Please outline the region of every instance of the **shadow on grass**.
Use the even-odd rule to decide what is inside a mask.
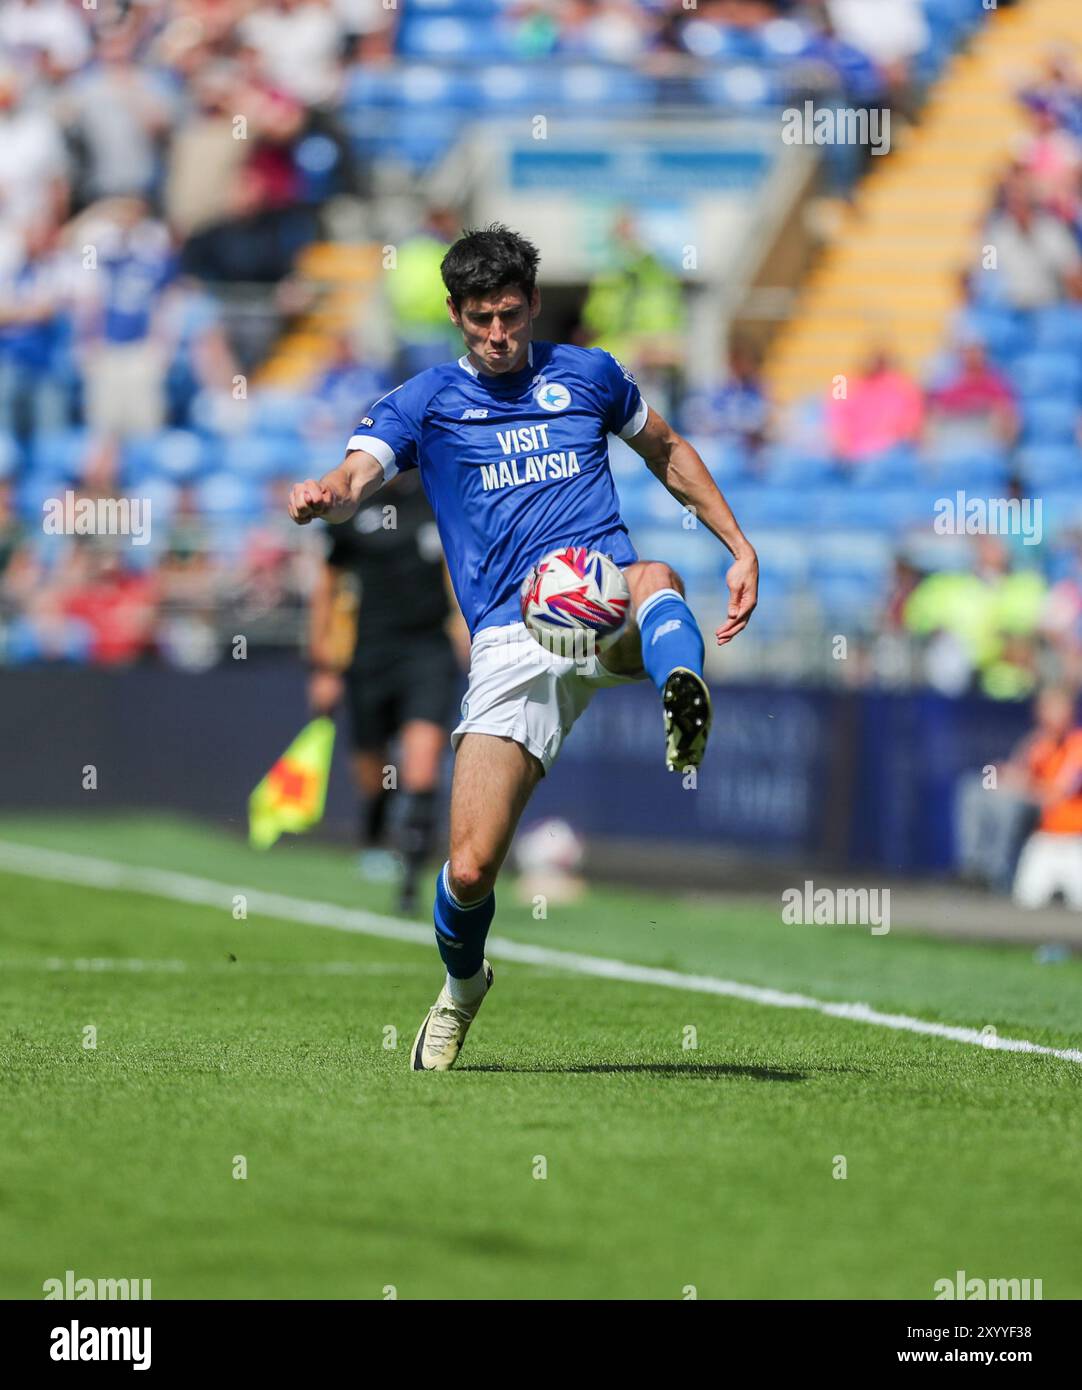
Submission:
[[[807,1080],[811,1073],[788,1071],[775,1068],[717,1064],[673,1063],[643,1063],[637,1064],[560,1065],[517,1066],[496,1064],[460,1065],[455,1069],[461,1072],[530,1074],[641,1074],[696,1079],[718,1080],[733,1077],[748,1077],[762,1081],[787,1082]]]

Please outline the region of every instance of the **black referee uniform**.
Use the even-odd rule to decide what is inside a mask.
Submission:
[[[400,475],[360,508],[349,521],[329,526],[328,564],[354,577],[359,599],[354,653],[346,674],[346,690],[353,745],[359,751],[382,750],[406,724],[417,719],[448,728],[460,694],[460,672],[446,627],[451,610],[438,531],[418,474],[414,470]],[[417,873],[431,851],[435,825],[435,787],[430,792],[410,794],[399,809],[397,838],[406,864],[405,898],[410,897]],[[387,802],[386,793],[367,821],[370,839],[378,839]]]

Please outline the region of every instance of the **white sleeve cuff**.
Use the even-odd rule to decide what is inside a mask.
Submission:
[[[390,481],[399,471],[395,462],[395,452],[382,440],[372,435],[354,435],[349,440],[346,447],[348,452],[355,450],[362,450],[375,457],[382,467],[385,482]]]
[[[646,424],[649,408],[646,402],[640,397],[639,405],[633,415],[619,432],[619,437],[625,440],[629,440],[639,433]]]

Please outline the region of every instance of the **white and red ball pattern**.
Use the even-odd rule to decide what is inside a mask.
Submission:
[[[581,547],[567,547],[548,554],[534,566],[521,587],[521,614],[526,627],[541,645],[557,654],[574,655],[603,651],[617,640],[626,628],[630,610],[630,594],[624,573],[607,555]]]

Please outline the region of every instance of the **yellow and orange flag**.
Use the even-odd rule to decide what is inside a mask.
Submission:
[[[252,792],[249,799],[250,844],[255,848],[268,849],[285,832],[300,833],[319,823],[323,816],[335,737],[335,725],[329,717],[320,717],[307,724]]]

